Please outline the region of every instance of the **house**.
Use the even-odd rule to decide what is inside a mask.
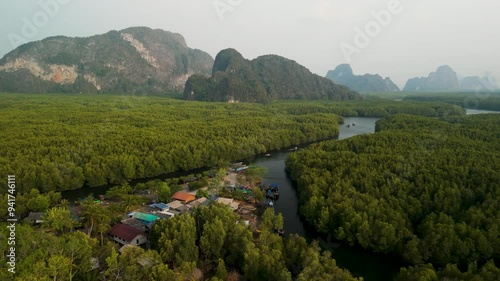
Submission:
[[[180,191],[178,192],[177,192],[170,198],[173,200],[177,200],[182,202],[186,204],[192,201],[196,200],[196,199],[195,195]]]
[[[43,223],[44,220],[41,218],[46,214],[43,212],[30,212],[28,216],[25,220],[32,224],[39,224]]]
[[[225,198],[219,197],[214,201],[228,206],[234,211],[235,211],[239,208],[239,204],[238,202],[234,202],[234,200],[229,198]]]
[[[153,208],[158,209],[161,211],[165,211],[166,209],[168,212],[169,206],[163,203],[157,203],[149,205],[149,206]]]
[[[171,218],[180,213],[181,212],[179,212],[175,210],[171,209],[171,210],[160,211],[156,213],[160,218],[167,219]]]
[[[189,203],[188,205],[193,206],[191,207],[196,208],[200,206],[205,205],[208,203],[208,199],[204,197],[202,197],[200,198],[195,200]]]
[[[128,215],[130,217],[128,218],[133,218],[144,224],[148,229],[151,229],[153,225],[159,218],[160,217],[151,214],[147,214],[140,212],[133,212]]]
[[[180,202],[181,201],[176,200],[174,201],[173,201],[167,204],[171,210],[176,210],[180,207],[184,205]]]
[[[131,226],[123,224],[115,224],[110,231],[110,234],[113,240],[123,245],[141,245],[147,243],[147,236],[141,231]]]
[[[192,210],[193,208],[192,206],[188,205],[183,205],[181,206],[176,209],[179,213],[183,214]]]
[[[128,218],[120,221],[122,222],[120,223],[131,226],[141,231],[145,231],[146,229],[145,225],[141,222],[134,218]]]
[[[177,201],[173,201],[167,204],[170,208],[168,212],[175,214],[184,213],[194,208],[190,205],[185,205],[180,202],[181,201],[175,200]],[[164,212],[163,212],[161,213],[166,213]]]

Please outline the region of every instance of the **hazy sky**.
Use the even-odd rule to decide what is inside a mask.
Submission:
[[[277,54],[294,60],[322,76],[341,63],[350,62],[356,74],[373,73],[391,77],[401,88],[408,78],[426,75],[441,65],[448,64],[461,75],[482,75],[489,70],[500,81],[500,1],[495,0],[326,0],[3,0],[0,3],[0,57],[12,50],[20,39],[32,41],[55,35],[78,36],[87,36],[104,33],[110,30],[118,30],[133,26],[145,26],[162,29],[182,34],[190,47],[204,50],[214,57],[220,50],[230,47],[237,49],[247,58],[252,59],[263,54]],[[364,37],[357,31],[367,29],[370,34],[367,39],[355,41],[356,37]],[[382,24],[374,22],[376,14],[383,10],[388,11],[381,13]],[[349,59],[342,50],[341,45],[352,54]]]

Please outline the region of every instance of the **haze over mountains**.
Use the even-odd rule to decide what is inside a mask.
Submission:
[[[404,87],[403,91],[413,92],[424,91],[442,91],[446,92],[455,91],[493,91],[499,89],[496,80],[492,77],[481,77],[477,76],[467,77],[460,79],[455,71],[449,66],[445,65],[439,67],[435,72],[431,72],[427,77],[413,78],[409,79]]]
[[[353,90],[361,92],[390,92],[399,91],[399,87],[388,77],[384,78],[377,74],[354,75],[351,66],[348,64],[342,64],[337,66],[335,70],[331,70],[327,73],[326,77],[336,83],[347,86]]]
[[[59,36],[28,43],[20,46],[0,59],[0,92],[18,92],[39,93],[52,92],[75,93],[159,93],[184,92],[184,98],[193,100],[266,102],[278,99],[323,99],[344,100],[361,98],[356,92],[390,92],[399,91],[398,86],[389,78],[384,78],[377,74],[355,75],[350,65],[342,64],[330,71],[325,78],[312,73],[305,67],[292,60],[276,55],[265,55],[252,60],[245,59],[237,50],[229,49],[220,51],[215,60],[206,52],[189,48],[182,35],[148,27],[132,27],[118,31],[110,31],[104,34],[83,38],[74,38]],[[409,79],[403,90],[411,92],[428,91],[452,92],[456,91],[497,90],[498,86],[494,78],[474,76],[460,79],[450,66],[442,66],[426,77]]]
[[[482,77],[478,76],[472,76],[460,78],[458,74],[449,66],[445,65],[439,67],[436,71],[431,73],[426,77],[420,77],[412,78],[407,81],[403,91],[408,92],[430,91],[449,92],[463,92],[486,91],[494,91],[499,89],[498,85],[496,81],[493,77],[489,76]],[[336,67],[335,70],[331,70],[327,73],[326,78],[330,79],[336,83],[347,86],[353,90],[360,92],[391,92],[400,91],[399,87],[388,77],[384,78],[377,74],[371,74],[357,75],[353,74],[353,70],[349,64],[341,64]]]

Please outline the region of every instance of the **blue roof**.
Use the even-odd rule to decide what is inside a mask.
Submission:
[[[157,203],[156,206],[157,207],[161,209],[165,209],[169,208],[166,204],[162,203]]]
[[[169,209],[169,206],[163,203],[158,203],[149,205],[150,207],[154,207],[158,208],[162,210]]]

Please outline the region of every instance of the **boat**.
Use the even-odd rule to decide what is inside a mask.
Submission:
[[[298,150],[298,147],[294,147],[294,148],[289,149],[289,151],[294,151]]]
[[[270,201],[269,204],[270,207],[273,207],[274,205],[273,201]]]
[[[267,157],[270,157],[272,155],[268,153],[264,155]]]
[[[270,184],[267,191],[268,195],[267,194],[268,198],[273,198],[271,199],[275,200],[279,199],[279,191],[278,184],[274,183],[272,184]]]
[[[249,166],[244,166],[234,169],[235,172],[240,172],[245,170],[249,168]]]
[[[271,189],[267,189],[266,194],[266,198],[270,199],[271,200],[275,199],[274,198],[274,195]]]
[[[277,191],[276,190],[273,194],[274,200],[280,199],[279,198],[279,192]]]

